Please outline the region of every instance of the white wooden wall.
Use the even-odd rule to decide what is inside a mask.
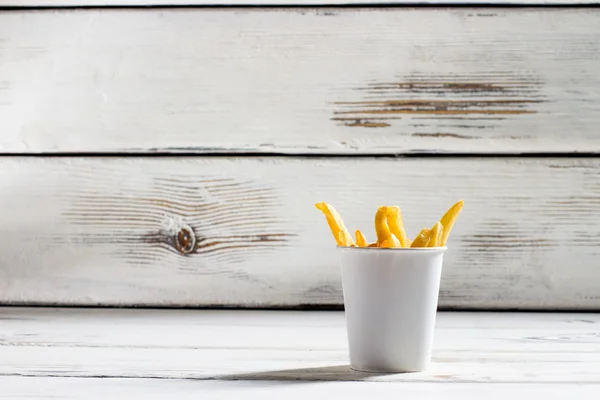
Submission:
[[[477,5],[553,5],[591,5],[598,4],[599,0],[488,0],[484,1],[478,0],[0,0],[0,6],[21,8],[44,7],[107,7],[115,6],[120,7],[143,6],[221,6],[225,7],[234,6],[328,6],[346,6],[350,5],[361,6],[369,5],[378,6],[413,5]]]
[[[373,234],[372,219],[378,204],[401,205],[411,234],[433,223],[456,199],[465,199],[465,208],[453,232],[445,262],[440,301],[442,308],[509,309],[600,309],[600,142],[600,8],[563,8],[333,7],[321,8],[37,8],[62,2],[28,1],[33,8],[0,8],[0,303],[9,304],[297,307],[342,304],[341,286],[334,243],[322,216],[312,205],[319,200],[335,204],[349,226]]]
[[[0,78],[1,151],[15,154],[57,152],[139,152],[234,153],[247,152],[300,154],[485,153],[599,152],[600,98],[599,56],[600,50],[600,13],[595,9],[528,8],[494,9],[403,8],[385,9],[271,9],[136,8],[126,9],[55,10],[17,10],[0,12]]]

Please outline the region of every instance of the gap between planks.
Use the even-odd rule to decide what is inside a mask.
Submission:
[[[248,152],[214,151],[216,149],[188,148],[179,149],[163,149],[159,150],[145,149],[134,151],[129,149],[121,151],[93,152],[52,152],[52,151],[36,153],[0,153],[0,157],[5,158],[126,158],[130,157],[151,158],[217,158],[221,157],[228,158],[287,158],[310,159],[327,159],[331,158],[342,159],[370,158],[374,159],[379,158],[383,159],[392,158],[494,158],[500,159],[505,158],[509,159],[514,158],[532,159],[541,158],[600,158],[600,152],[593,151],[585,152],[568,152],[506,153],[465,153],[450,151],[433,151],[425,150],[421,152],[416,151],[403,153],[392,152],[388,153],[377,153],[359,152],[355,154],[325,153],[269,152],[271,153]]]

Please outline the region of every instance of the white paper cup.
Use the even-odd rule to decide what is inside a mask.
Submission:
[[[443,259],[446,247],[426,248],[397,248],[391,249],[373,248],[339,247],[345,311],[351,369],[370,372],[413,372],[426,370],[430,362]]]

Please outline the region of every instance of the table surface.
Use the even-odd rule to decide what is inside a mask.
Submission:
[[[5,308],[0,308],[0,398],[131,399],[154,399],[171,397],[179,399],[202,399],[242,397],[246,399],[296,399],[341,397],[361,399],[372,396],[400,398],[405,395],[428,399],[503,399],[515,395],[542,394],[545,399],[582,398],[600,394],[600,314],[540,313],[486,313],[442,312],[438,314],[432,364],[427,372],[400,374],[367,374],[349,370],[344,316],[343,312],[311,311],[83,309],[71,308]]]

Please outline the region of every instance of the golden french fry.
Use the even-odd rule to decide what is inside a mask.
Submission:
[[[364,235],[360,230],[356,230],[355,233],[357,247],[367,247],[367,241]]]
[[[359,230],[355,231],[356,242],[344,224],[343,220],[334,207],[324,202],[316,203],[315,207],[321,211],[326,216],[327,222],[338,246],[394,248],[438,247],[445,246],[452,228],[465,202],[460,200],[446,211],[440,220],[434,224],[432,228],[423,228],[413,241],[407,237],[400,208],[396,206],[379,206],[374,220],[377,239],[374,243],[368,243],[364,234]]]
[[[400,208],[396,206],[389,206],[387,209],[387,221],[389,229],[393,235],[395,235],[399,241],[401,246],[405,248],[410,246],[408,238],[406,234],[403,222]]]
[[[338,242],[343,243],[345,243],[345,239],[344,232],[340,230],[338,233]],[[359,247],[353,242],[342,246],[353,247]]]
[[[348,246],[355,245],[354,241],[352,237],[348,231],[341,217],[334,207],[324,202],[316,203],[315,207],[321,211],[326,216],[327,222],[334,237],[336,241],[339,246]]]
[[[379,247],[384,248],[398,248],[402,247],[400,242],[398,238],[394,235],[392,234],[389,239],[384,240]]]
[[[440,244],[440,246],[445,246],[452,228],[458,215],[462,209],[465,201],[461,200],[448,209],[447,211],[440,220],[440,221],[443,226],[443,232]]]
[[[441,243],[443,231],[443,225],[439,221],[434,224],[434,225],[431,230],[431,234],[430,235],[431,238],[427,246],[428,247],[437,247],[441,246]]]
[[[427,228],[423,228],[414,240],[411,245],[411,248],[422,247],[427,247],[431,239],[431,230]]]
[[[387,221],[387,212],[388,206],[379,206],[375,218],[375,228],[377,236],[377,243],[379,247],[386,240],[392,241],[391,237],[392,233],[390,232],[389,227]]]

